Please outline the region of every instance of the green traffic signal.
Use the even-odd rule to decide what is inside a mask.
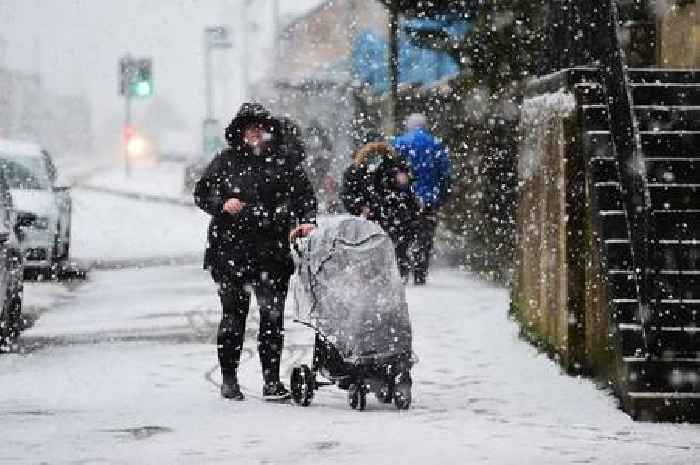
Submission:
[[[121,82],[120,93],[129,97],[145,98],[153,96],[154,91],[152,69],[152,61],[150,58],[138,59],[134,59],[127,57],[120,60],[120,68]]]
[[[137,97],[148,97],[152,95],[153,87],[151,81],[146,80],[144,81],[138,81],[133,84],[132,91],[133,95]]]

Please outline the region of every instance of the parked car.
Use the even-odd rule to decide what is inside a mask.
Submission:
[[[0,172],[0,352],[6,351],[17,337],[21,327],[22,298],[23,290],[23,254],[18,236],[21,221],[27,222],[33,220],[33,215],[29,214],[20,218],[13,209],[12,200],[8,184],[1,170]]]
[[[61,265],[69,260],[70,251],[71,211],[72,204],[68,187],[57,185],[57,171],[51,156],[37,144],[0,140],[0,169],[3,173],[10,190],[14,209],[20,219],[19,237],[23,252],[25,270],[36,272],[56,271]]]

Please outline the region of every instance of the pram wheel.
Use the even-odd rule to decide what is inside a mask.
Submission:
[[[348,403],[352,409],[365,410],[366,406],[366,399],[367,389],[365,383],[351,384],[348,393]]]
[[[396,408],[400,410],[408,410],[410,407],[412,399],[411,390],[412,386],[412,382],[410,374],[407,370],[405,371],[402,370],[394,380],[394,393],[393,395]]]
[[[382,386],[375,394],[377,400],[381,403],[387,404],[392,402],[394,395],[394,390],[391,384],[387,383]]]
[[[292,400],[297,404],[304,406],[309,406],[314,395],[315,383],[315,377],[313,373],[306,364],[299,367],[294,367],[292,370],[290,380],[290,385]]]
[[[410,407],[412,398],[411,391],[411,385],[405,384],[403,385],[398,385],[395,390],[394,395],[394,404],[398,410],[408,410]]]

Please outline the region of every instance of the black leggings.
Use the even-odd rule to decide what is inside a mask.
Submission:
[[[251,284],[234,281],[217,282],[223,313],[217,336],[217,351],[223,377],[236,377],[245,335],[245,326],[250,305],[251,287],[255,294],[259,308],[260,320],[258,335],[258,350],[265,382],[279,381],[280,361],[284,339],[283,316],[288,287],[288,277],[262,279]]]
[[[432,251],[437,222],[437,212],[431,209],[426,209],[426,211],[420,213],[417,226],[415,248],[415,264],[414,273],[418,276],[425,277],[428,272],[429,264]]]

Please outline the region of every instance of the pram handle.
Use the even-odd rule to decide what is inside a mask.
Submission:
[[[292,247],[298,258],[302,258],[303,256],[303,249],[307,248],[306,247],[306,244],[308,240],[307,238],[296,238],[291,243]]]

